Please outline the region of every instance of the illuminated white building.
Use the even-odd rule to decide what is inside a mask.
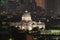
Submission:
[[[22,21],[20,22],[11,23],[11,26],[19,27],[21,30],[31,30],[35,27],[38,27],[39,29],[43,28],[44,31],[45,27],[45,24],[39,21],[40,22],[32,21],[30,13],[31,12],[25,11],[25,14],[22,15]]]
[[[39,21],[39,22],[32,21],[30,13],[31,12],[25,11],[25,13],[22,17],[22,21],[26,21],[24,22],[27,24],[23,25],[22,26],[23,29],[24,25],[26,30],[31,30],[35,27],[39,27],[39,30],[41,28],[45,29],[45,24]],[[22,24],[24,24],[23,22]]]

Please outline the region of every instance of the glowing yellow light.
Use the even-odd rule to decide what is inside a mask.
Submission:
[[[9,40],[14,40],[11,38],[9,38]]]

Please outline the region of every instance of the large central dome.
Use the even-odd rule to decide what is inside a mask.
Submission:
[[[32,20],[31,17],[30,12],[26,11],[25,12],[22,16],[22,21],[31,21]]]

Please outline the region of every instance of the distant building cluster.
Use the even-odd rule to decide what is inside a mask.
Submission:
[[[49,10],[50,8],[48,9],[48,12],[46,11],[47,10],[39,6],[37,6],[37,4],[35,0],[0,0],[1,5],[0,5],[0,25],[4,25],[5,22],[8,24],[12,22],[12,25],[19,24],[17,22],[21,22],[23,20],[29,21],[28,23],[30,23],[30,21],[38,22],[41,21],[42,23],[45,24],[45,26],[47,26],[47,29],[49,25],[52,25],[53,24],[54,25],[58,24],[57,26],[60,24],[60,22],[58,22],[60,20],[60,16],[59,15],[52,15],[53,14],[53,10]],[[27,13],[24,13],[28,11],[28,14]],[[48,4],[47,4],[48,7],[47,8],[49,7]],[[16,23],[14,24],[14,22]],[[30,14],[30,15],[27,15]],[[28,10],[26,11],[26,10]],[[23,22],[24,23],[24,21]],[[25,14],[26,14],[26,15]],[[30,16],[31,16],[31,17]],[[30,21],[29,21],[30,20]],[[3,23],[2,23],[3,22]],[[20,23],[21,24],[21,23]],[[38,23],[37,23],[38,24]],[[40,24],[39,25],[40,25]]]

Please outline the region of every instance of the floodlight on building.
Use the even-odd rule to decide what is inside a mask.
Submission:
[[[25,12],[27,13],[29,11],[26,10]]]

